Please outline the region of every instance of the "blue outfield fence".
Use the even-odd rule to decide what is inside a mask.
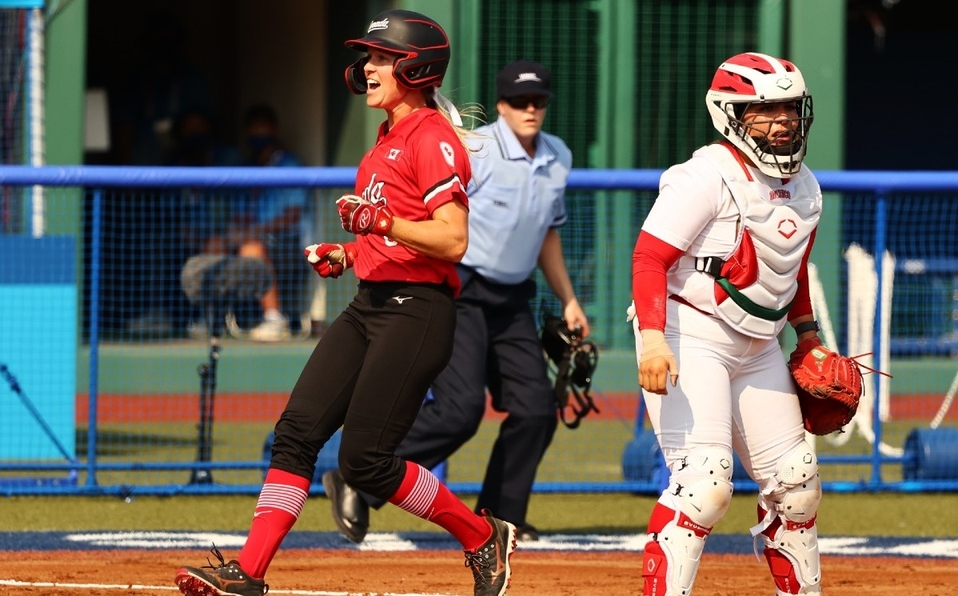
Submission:
[[[321,281],[302,260],[303,245],[346,240],[332,202],[353,187],[355,168],[166,168],[1,166],[0,258],[0,494],[99,494],[258,493],[267,463],[269,435],[289,392],[327,320],[334,318],[355,292],[355,277]],[[951,407],[958,387],[958,172],[816,172],[826,194],[826,212],[816,248],[813,300],[827,342],[850,354],[873,352],[869,365],[893,373],[893,380],[869,375],[863,406],[844,434],[815,438],[826,491],[950,491],[958,489],[958,407]],[[570,221],[561,231],[569,271],[602,353],[592,389],[601,413],[589,416],[576,431],[560,427],[539,471],[536,492],[658,492],[665,473],[637,391],[633,339],[624,314],[630,299],[632,249],[641,223],[655,198],[660,170],[573,170],[567,194]],[[231,295],[229,301],[193,301],[182,279],[196,254],[235,259],[248,240],[239,227],[271,193],[303,192],[307,202],[297,228],[262,239],[290,331],[278,341],[256,341],[263,310],[253,295]],[[447,462],[441,472],[454,491],[477,493],[499,422],[492,413],[473,440]],[[558,305],[541,283],[536,305],[541,312],[558,312]],[[319,469],[335,465],[335,440],[319,455]],[[754,486],[737,464],[734,479],[739,486]],[[791,338],[783,338],[783,350],[791,351]]]

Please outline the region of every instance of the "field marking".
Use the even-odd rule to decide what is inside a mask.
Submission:
[[[0,579],[0,586],[19,587],[42,588],[82,589],[97,590],[122,590],[179,591],[177,587],[131,584],[102,584],[80,583],[44,582],[28,582],[9,579]],[[287,594],[299,596],[450,596],[438,594],[426,594],[374,593],[364,592],[360,593],[298,590],[274,590],[270,589],[269,594]]]
[[[107,548],[164,549],[208,549],[212,543],[223,549],[237,549],[244,546],[246,535],[238,532],[159,532],[126,531],[122,532],[98,532],[66,533],[59,537],[57,547],[65,543],[71,548],[86,546]],[[453,550],[460,547],[451,536],[439,533],[370,532],[361,545],[352,544],[335,532],[300,532],[288,534],[283,548],[345,549],[366,552],[394,552],[432,550]],[[920,538],[819,536],[819,551],[824,555],[936,557],[958,559],[958,538]],[[555,552],[611,552],[620,551],[642,553],[647,539],[646,534],[543,534],[539,541],[521,543],[522,551]],[[706,548],[707,552],[738,554],[752,554],[752,540],[746,535],[719,535],[711,535]],[[17,542],[21,547],[30,545],[21,538]],[[0,545],[7,540],[0,538]]]

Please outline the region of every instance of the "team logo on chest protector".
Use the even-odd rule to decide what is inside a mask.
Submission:
[[[735,246],[729,254],[724,256],[720,274],[716,276],[712,300],[715,313],[726,322],[746,335],[761,338],[774,338],[783,327],[798,289],[797,277],[812,234],[818,223],[821,210],[821,194],[815,178],[804,168],[788,182],[789,189],[773,189],[760,180],[750,180],[747,173],[727,148],[721,145],[713,145],[700,150],[702,155],[717,166],[740,214],[739,234]]]

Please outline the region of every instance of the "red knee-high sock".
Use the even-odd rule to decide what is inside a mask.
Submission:
[[[492,530],[489,523],[481,516],[476,514],[460,500],[428,470],[412,462],[407,461],[405,475],[398,490],[387,500],[402,509],[431,522],[435,523],[449,532],[459,541],[465,550],[476,550],[490,537]]]
[[[298,519],[307,498],[310,480],[288,472],[270,468],[268,472],[255,509],[250,531],[238,559],[241,568],[255,578],[263,578],[282,541]]]

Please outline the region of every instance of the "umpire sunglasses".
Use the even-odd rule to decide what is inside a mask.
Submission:
[[[540,95],[533,96],[528,96],[508,97],[502,98],[511,108],[518,110],[526,110],[530,104],[534,106],[535,109],[542,109],[548,106],[550,100],[550,96]]]

